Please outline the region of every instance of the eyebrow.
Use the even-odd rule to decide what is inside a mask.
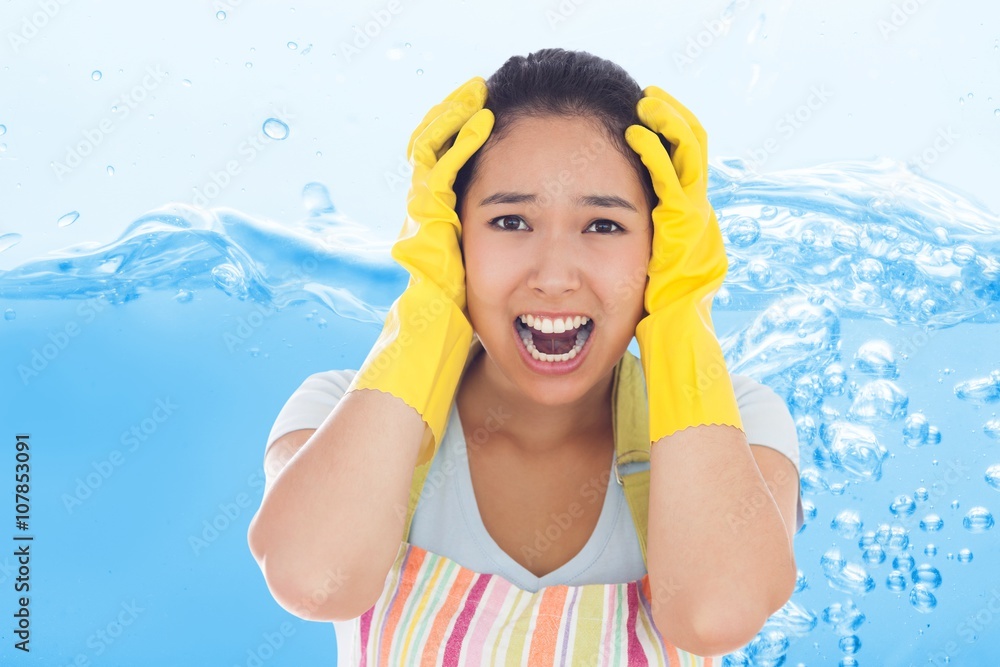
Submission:
[[[579,206],[610,208],[623,208],[637,213],[636,207],[626,199],[613,195],[588,195],[578,197],[575,203]],[[538,198],[535,194],[501,191],[484,198],[478,205],[482,206],[502,204],[536,203]]]

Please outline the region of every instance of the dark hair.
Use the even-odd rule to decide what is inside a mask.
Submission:
[[[572,115],[594,119],[604,127],[613,145],[636,170],[651,210],[658,202],[648,170],[624,138],[625,129],[631,124],[641,124],[636,112],[636,105],[644,93],[637,82],[617,64],[584,51],[571,51],[559,48],[537,50],[527,56],[513,56],[486,80],[488,93],[485,105],[496,117],[490,140],[502,138],[514,121],[524,117],[536,117],[550,115]],[[460,211],[467,190],[474,176],[483,149],[479,149],[458,172],[454,185],[456,211]],[[661,138],[668,150],[670,145]]]

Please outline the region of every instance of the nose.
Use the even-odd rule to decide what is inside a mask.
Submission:
[[[582,279],[578,256],[564,245],[556,242],[545,242],[537,244],[531,260],[533,268],[529,274],[527,285],[537,296],[557,301],[580,289]]]

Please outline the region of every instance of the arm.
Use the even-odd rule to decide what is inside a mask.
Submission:
[[[406,288],[390,307],[382,331],[342,399],[271,482],[248,532],[248,542],[276,599],[283,607],[305,618],[320,620],[353,619],[371,607],[382,593],[386,576],[400,550],[415,467],[428,465],[442,439],[474,333],[466,313],[465,274],[460,242],[461,223],[454,209],[452,185],[460,168],[486,141],[494,124],[492,112],[484,108],[487,92],[485,80],[474,76],[428,112],[412,135],[406,152],[414,168],[403,227],[390,255],[411,274]]]
[[[718,219],[708,197],[707,135],[697,118],[670,94],[655,86],[648,86],[635,108],[642,124],[628,126],[624,137],[649,170],[659,203],[650,211],[654,230],[644,298],[645,314],[635,328],[649,397],[651,458],[647,555],[654,621],[674,644],[698,655],[719,655],[743,646],[757,633],[767,618],[787,601],[793,591],[796,572],[786,525],[750,448],[733,385],[711,318],[712,303],[729,267]]]
[[[758,468],[779,508],[786,530],[794,564],[794,536],[797,531],[798,507],[800,492],[800,484],[798,471],[794,463],[784,454],[769,446],[751,443],[750,448]]]
[[[647,556],[651,590],[666,592],[654,608],[660,612],[653,620],[673,644],[702,656],[722,655],[745,645],[757,634],[769,616],[782,607],[792,594],[797,573],[791,543],[796,517],[797,487],[792,482],[797,479],[793,463],[770,447],[749,446],[743,433],[732,426],[698,425],[662,438],[652,445]],[[779,503],[768,487],[774,483]]]
[[[426,427],[418,413],[396,397],[373,390],[349,391],[316,431],[297,430],[274,442],[266,454],[267,481],[264,496],[248,530],[248,543],[275,599],[288,611],[307,620],[345,620],[357,617],[375,603],[400,546],[405,515],[397,510],[407,506],[412,476]]]

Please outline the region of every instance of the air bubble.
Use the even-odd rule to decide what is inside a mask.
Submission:
[[[885,552],[881,545],[873,544],[866,549],[863,553],[862,556],[866,564],[873,566],[880,564],[885,561],[886,557]]]
[[[911,516],[916,511],[916,504],[912,497],[905,495],[898,495],[890,505],[889,510],[898,518],[903,518]]]
[[[769,263],[761,259],[754,259],[747,265],[747,272],[750,279],[757,287],[766,287],[771,284],[772,273]]]
[[[216,18],[221,21],[226,19],[227,15],[225,11],[224,11],[219,10],[216,14]]]
[[[840,635],[847,635],[852,634],[858,630],[864,623],[866,619],[865,615],[857,608],[854,602],[850,600],[844,604],[838,603],[833,603],[822,611],[822,619],[833,628],[836,633]]]
[[[951,258],[953,263],[959,266],[965,266],[971,263],[975,258],[977,254],[974,247],[968,244],[959,244],[953,249]]]
[[[939,587],[942,581],[941,575],[938,569],[927,563],[916,566],[911,572],[911,578],[914,584],[923,585],[929,589],[935,589]]]
[[[991,514],[986,507],[978,506],[972,508],[968,511],[963,519],[963,526],[971,532],[976,533],[984,532],[992,528],[994,524],[994,520]]]
[[[98,70],[94,70],[91,75],[92,80],[97,81],[99,81],[102,77],[102,72]]]
[[[268,118],[263,124],[262,129],[266,136],[276,140],[284,140],[289,135],[289,126],[282,121],[275,118]]]
[[[933,593],[921,584],[917,584],[911,591],[909,596],[910,604],[918,611],[922,613],[929,613],[933,611],[936,606],[937,602],[936,598]]]
[[[906,416],[908,401],[908,397],[905,391],[894,382],[880,378],[867,383],[859,390],[849,411],[849,415],[854,419],[867,423],[874,423],[882,421],[892,421]]]
[[[839,512],[831,522],[831,528],[842,537],[848,539],[855,539],[860,533],[863,527],[863,522],[858,512],[854,510],[848,510],[846,509]]]
[[[757,241],[760,236],[760,227],[756,220],[747,216],[740,216],[730,223],[727,230],[727,235],[730,242],[737,247],[748,247]]]
[[[891,345],[883,340],[870,340],[861,345],[855,355],[855,366],[862,372],[883,379],[895,379],[898,375],[897,364],[894,351]]]
[[[988,376],[965,381],[955,386],[954,393],[959,399],[980,405],[1000,400],[1000,370],[994,370]]]
[[[66,227],[74,223],[79,217],[79,213],[75,210],[60,217],[57,221],[57,227]]]
[[[881,262],[873,258],[866,258],[857,263],[856,271],[859,279],[865,282],[872,283],[878,282],[882,277],[884,272],[884,268]]]
[[[822,382],[824,391],[830,396],[839,396],[843,395],[847,384],[847,376],[844,367],[839,363],[833,363],[825,368]]]
[[[932,513],[925,516],[920,522],[919,527],[926,532],[934,532],[938,531],[943,527],[944,523],[943,519],[937,514]]]
[[[860,638],[856,635],[843,636],[839,641],[839,647],[844,653],[851,654],[857,653],[861,645]]]
[[[327,189],[323,184],[316,182],[310,182],[303,187],[302,200],[304,206],[309,213],[314,216],[319,216],[328,213],[334,213],[335,209]]]
[[[986,482],[993,488],[1000,491],[1000,464],[995,464],[987,468],[985,475]]]
[[[893,559],[892,565],[893,569],[905,572],[912,570],[915,563],[913,557],[908,554],[900,554]]]

